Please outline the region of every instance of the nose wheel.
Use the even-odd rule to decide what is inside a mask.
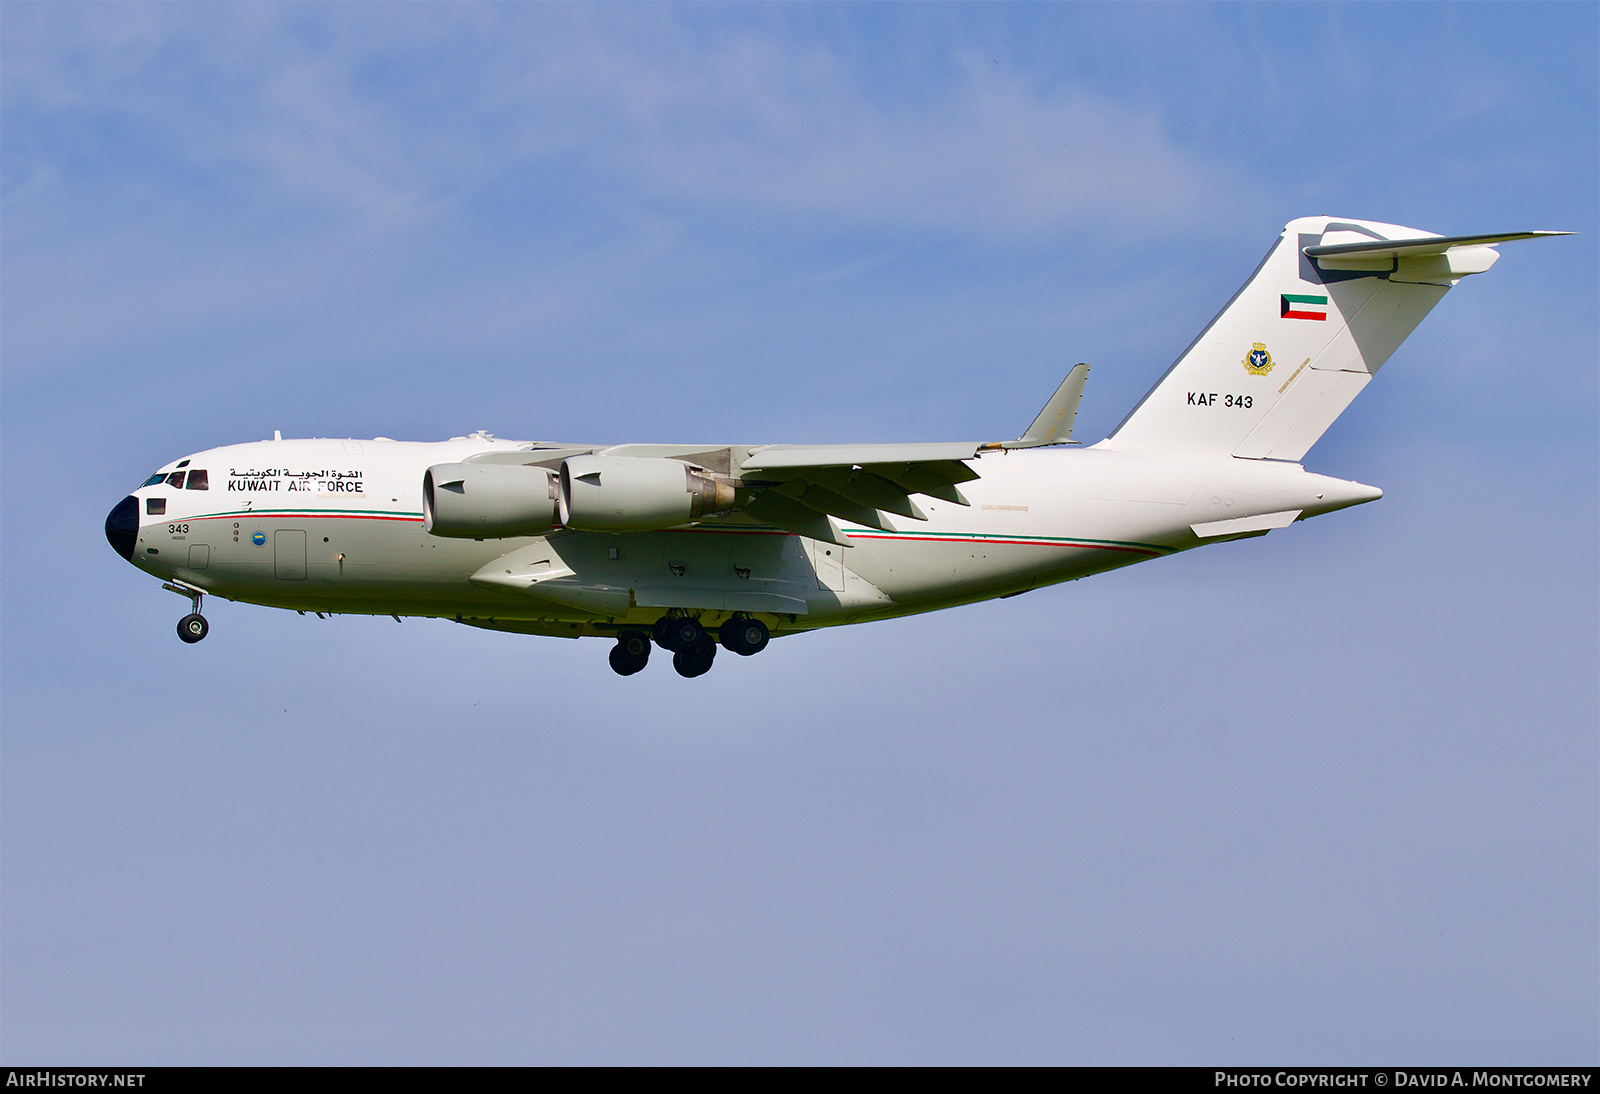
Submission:
[[[165,582],[162,587],[166,590],[190,598],[192,611],[180,619],[177,625],[177,632],[180,639],[187,644],[194,644],[205,638],[209,630],[208,622],[201,613],[204,595],[199,589]]]

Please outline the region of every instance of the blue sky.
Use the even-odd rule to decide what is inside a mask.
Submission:
[[[6,5],[0,6],[0,420],[7,473],[0,566],[0,1054],[6,1062],[534,1062],[1581,1063],[1600,1057],[1597,369],[1597,8],[1592,5]],[[1576,238],[1507,245],[1496,269],[1455,289],[1305,460],[1309,469],[1382,485],[1383,501],[1286,530],[994,604],[789,640],[693,682],[657,670],[619,681],[599,645],[481,633],[440,621],[318,620],[241,605],[211,605],[208,641],[185,648],[171,631],[182,604],[112,554],[99,531],[107,510],[153,468],[185,452],[272,434],[442,438],[475,429],[526,439],[790,442],[1016,436],[1074,360],[1095,364],[1077,435],[1103,437],[1247,275],[1285,221],[1320,212],[1446,233],[1564,228]]]

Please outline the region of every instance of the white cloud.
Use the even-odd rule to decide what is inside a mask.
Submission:
[[[197,168],[224,178],[241,169],[286,194],[377,217],[423,214],[511,171],[547,168],[573,173],[598,170],[604,181],[669,199],[846,218],[854,222],[1003,236],[1092,225],[1123,230],[1166,226],[1236,202],[1253,187],[1243,172],[1184,150],[1171,139],[1156,112],[1083,90],[1042,87],[979,56],[944,58],[938,75],[913,96],[870,90],[870,72],[814,39],[746,21],[691,25],[677,9],[394,9],[194,8],[80,8],[74,20],[32,11],[8,20],[6,96],[11,110],[131,125],[176,149]]]

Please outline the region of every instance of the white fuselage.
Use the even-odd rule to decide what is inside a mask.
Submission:
[[[135,490],[139,516],[131,562],[156,576],[229,599],[303,611],[436,616],[493,628],[555,635],[616,634],[620,627],[647,625],[675,606],[714,625],[736,606],[754,604],[774,634],[919,612],[1006,595],[1265,530],[1381,496],[1375,488],[1308,473],[1297,464],[1270,460],[1137,454],[1102,445],[989,453],[969,464],[981,477],[961,486],[970,506],[919,498],[926,522],[895,516],[891,531],[847,524],[848,547],[799,536],[732,514],[669,531],[614,533],[563,530],[517,539],[449,539],[425,532],[421,487],[425,469],[489,452],[515,452],[522,444],[475,437],[436,443],[321,440],[265,441],[207,450],[188,457],[183,469],[205,471],[205,489],[177,489],[164,482]]]
[[[482,433],[438,443],[277,439],[204,451],[174,463],[112,509],[105,530],[113,549],[190,599],[195,609],[177,624],[185,643],[205,638],[204,594],[304,611],[446,617],[479,627],[551,635],[616,637],[610,666],[625,677],[643,669],[653,646],[672,651],[675,670],[689,678],[708,671],[717,646],[747,657],[777,634],[916,613],[1018,593],[1218,541],[1249,536],[1382,496],[1376,488],[1306,472],[1298,463],[1453,285],[1494,265],[1499,243],[1563,233],[1522,232],[1446,237],[1386,223],[1317,216],[1286,223],[1252,276],[1104,441],[1084,449],[1068,443],[1089,365],[1076,364],[1027,430],[1013,442],[596,446],[500,441]]]

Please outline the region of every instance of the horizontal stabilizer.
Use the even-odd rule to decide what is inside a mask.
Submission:
[[[1313,258],[1344,256],[1356,256],[1378,258],[1391,258],[1444,253],[1452,248],[1489,245],[1524,239],[1569,235],[1574,233],[1557,231],[1530,231],[1526,232],[1457,236],[1437,236],[1400,240],[1373,240],[1305,247],[1304,253]]]

